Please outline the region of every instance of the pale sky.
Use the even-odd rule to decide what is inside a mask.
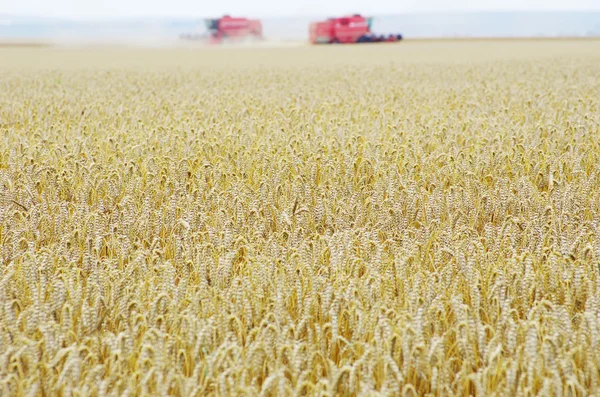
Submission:
[[[422,12],[475,11],[518,11],[522,10],[541,11],[568,10],[576,11],[587,10],[600,10],[600,0],[167,0],[0,0],[0,14],[57,17],[64,17],[76,19],[91,19],[113,17],[151,17],[155,16],[174,17],[195,17],[220,16],[225,13],[238,16],[255,16],[259,17],[305,15],[335,15],[348,13],[377,14]]]

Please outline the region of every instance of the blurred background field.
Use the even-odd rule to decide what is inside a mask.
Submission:
[[[480,62],[522,60],[546,60],[550,62],[557,59],[593,58],[600,50],[600,39],[529,39],[413,40],[408,39],[401,43],[386,47],[387,44],[325,47],[313,47],[305,43],[238,45],[204,48],[143,48],[135,46],[116,46],[109,43],[96,46],[83,45],[69,46],[48,46],[41,43],[30,43],[12,42],[1,49],[0,67],[7,69],[84,69],[124,68],[159,69],[170,68],[174,71],[201,68],[243,69],[255,67],[296,67],[309,66],[325,68],[364,65],[383,67],[393,64],[398,66],[428,63],[439,65],[459,63],[467,64]]]

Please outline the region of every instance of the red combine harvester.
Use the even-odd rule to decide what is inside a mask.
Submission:
[[[313,44],[330,44],[339,43],[343,44],[354,43],[396,42],[402,40],[401,34],[393,35],[374,35],[371,31],[372,18],[366,18],[358,14],[339,18],[330,18],[325,21],[310,23],[310,42]]]
[[[231,42],[235,43],[250,40],[262,40],[263,36],[262,29],[262,24],[260,20],[255,20],[244,18],[236,18],[226,15],[217,19],[206,19],[205,23],[208,34],[186,34],[181,36],[182,39],[191,40],[201,40],[206,41],[211,44],[220,44],[226,42]]]

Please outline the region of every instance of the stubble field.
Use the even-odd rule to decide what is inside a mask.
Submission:
[[[407,42],[396,45],[313,48],[214,49],[0,48],[0,396],[260,396],[428,396],[598,396],[600,383],[600,41]]]

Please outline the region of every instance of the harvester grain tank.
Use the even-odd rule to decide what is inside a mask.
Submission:
[[[313,44],[339,44],[362,43],[389,42],[396,42],[402,40],[401,34],[389,35],[377,35],[372,32],[371,27],[373,19],[364,17],[359,14],[337,18],[330,18],[324,21],[316,22],[311,23],[309,29],[310,42]]]
[[[226,15],[222,17],[214,19],[205,19],[205,25],[207,34],[186,34],[181,36],[182,39],[191,40],[198,40],[205,41],[211,44],[219,44],[227,42],[237,43],[247,41],[255,41],[263,39],[263,33],[262,24],[260,20],[236,17]]]

